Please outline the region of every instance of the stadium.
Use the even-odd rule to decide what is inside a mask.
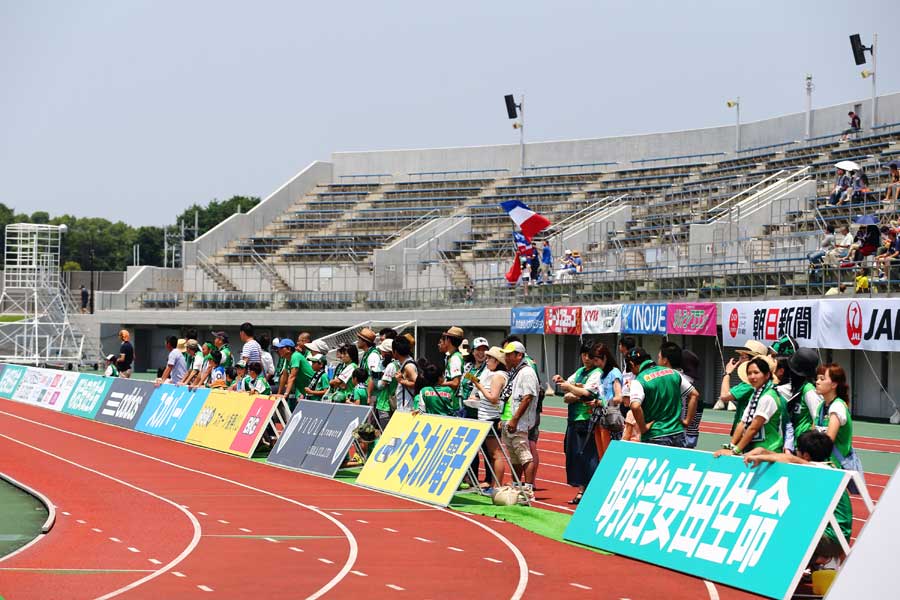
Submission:
[[[239,211],[163,253],[163,266],[129,264],[125,272],[74,274],[62,268],[67,225],[21,222],[6,225],[0,346],[0,599],[39,598],[335,597],[571,597],[629,599],[878,598],[891,596],[886,572],[900,548],[890,534],[900,510],[900,404],[900,300],[900,93],[876,94],[872,96],[819,108],[726,126],[585,139],[475,146],[335,152],[307,165],[246,212]],[[505,117],[523,133],[526,99],[508,94]],[[876,56],[857,36],[850,44],[858,65]]]

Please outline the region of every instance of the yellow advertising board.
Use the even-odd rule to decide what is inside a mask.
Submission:
[[[379,441],[360,474],[357,483],[364,486],[442,506],[448,505],[490,429],[490,423],[467,419],[424,414],[414,416],[410,413],[398,412],[393,415]]]
[[[274,407],[274,401],[247,393],[211,390],[192,427],[185,440],[190,443],[225,452],[247,456],[253,453],[259,437],[262,433]],[[248,416],[252,412],[259,412],[258,418],[249,421],[257,424],[248,432],[243,431],[248,427]],[[249,436],[253,443],[236,443],[240,438]]]

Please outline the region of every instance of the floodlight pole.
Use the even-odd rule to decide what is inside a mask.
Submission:
[[[805,78],[806,84],[806,106],[805,139],[809,140],[811,136],[811,117],[812,93],[814,89],[813,78],[812,74],[807,74]]]
[[[871,48],[870,46],[870,51],[872,59],[872,72],[871,76],[872,82],[872,99],[871,122],[871,127],[873,130],[877,123],[876,115],[877,111],[877,103],[876,82],[877,74],[876,55],[877,33],[873,33],[873,40]]]
[[[740,112],[741,100],[739,95],[736,100],[735,109],[736,107],[736,130],[735,153],[740,152],[741,146],[741,129]]]
[[[524,94],[520,95],[519,112],[520,150],[520,175],[524,175],[525,161],[524,125]],[[873,83],[874,85],[874,78]]]

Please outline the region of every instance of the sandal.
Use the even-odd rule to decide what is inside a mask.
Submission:
[[[568,504],[574,505],[578,505],[580,502],[583,496],[583,492],[579,492],[572,500],[568,501]]]

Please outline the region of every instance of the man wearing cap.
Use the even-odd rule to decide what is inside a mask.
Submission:
[[[282,338],[277,347],[278,355],[285,360],[285,364],[279,378],[278,395],[285,397],[288,401],[289,407],[292,411],[296,406],[296,401],[300,391],[305,389],[309,384],[314,374],[311,365],[301,352],[296,351],[294,341],[289,338]]]
[[[222,354],[222,362],[220,366],[227,369],[233,365],[233,361],[232,352],[228,342],[228,335],[223,331],[214,331],[212,332],[214,346]]]
[[[755,356],[765,356],[769,353],[765,345],[755,340],[747,340],[744,346],[737,349],[738,359],[733,358],[725,364],[719,400],[714,408],[718,409],[735,404],[735,411],[731,431],[733,433],[741,419],[744,411],[754,391],[750,385],[742,381],[733,387],[730,386],[731,375],[737,369],[746,369],[746,363]]]
[[[321,354],[311,354],[308,360],[313,370],[313,375],[306,387],[303,390],[303,398],[309,400],[321,400],[330,388],[326,370],[327,360],[325,356]]]
[[[185,348],[189,359],[187,371],[177,383],[191,386],[202,370],[203,358],[201,348],[197,341],[193,339],[186,340]]]
[[[637,347],[630,352],[626,360],[627,364],[635,376],[629,387],[631,410],[643,442],[676,447],[684,447],[685,442],[684,426],[681,419],[682,407],[682,387],[685,383],[679,373],[670,367],[663,367],[656,364],[644,349]]]
[[[247,372],[246,363],[242,361],[238,361],[235,365],[235,379],[233,384],[229,388],[230,390],[239,392],[248,391],[247,384],[248,379]]]
[[[459,349],[464,337],[464,330],[456,326],[452,326],[440,336],[438,343],[438,348],[446,357],[444,373],[444,386],[449,387],[453,392],[451,398],[451,404],[455,404],[458,407],[460,403],[460,397],[458,393],[462,379],[464,362],[463,357]]]
[[[375,401],[375,384],[380,379],[383,369],[381,355],[376,346],[376,333],[367,327],[357,333],[357,340],[356,344],[361,353],[360,366],[367,371],[368,377],[367,381],[365,385],[367,393],[368,403],[371,404]]]
[[[120,375],[115,363],[116,361],[116,354],[110,354],[106,356],[107,367],[104,372],[104,377],[117,377]]]
[[[130,334],[125,328],[119,331],[119,338],[122,342],[119,351],[119,355],[116,361],[116,367],[121,377],[126,378],[130,378],[132,373],[132,365],[134,357],[134,350],[130,340]]]
[[[463,403],[470,399],[474,386],[474,382],[480,379],[486,368],[486,353],[490,346],[486,339],[482,337],[476,337],[472,343],[472,361],[465,364],[465,372],[460,384],[458,396]],[[475,419],[479,418],[477,404],[473,407],[465,405],[465,417]],[[471,372],[472,379],[468,378]]]
[[[379,429],[384,430],[393,413],[393,408],[390,401],[394,396],[398,383],[395,378],[400,365],[393,355],[393,338],[385,338],[377,347],[384,361],[388,361],[379,379],[375,384],[375,415]]]
[[[529,502],[534,499],[533,489],[535,478],[535,466],[529,443],[529,431],[535,423],[537,402],[539,391],[539,383],[536,371],[527,363],[525,346],[520,342],[510,342],[503,348],[509,373],[509,379],[501,394],[501,401],[508,402],[510,418],[503,426],[502,433],[503,442],[509,453],[511,461],[525,484],[524,493]]]
[[[178,383],[185,376],[186,370],[186,365],[180,346],[182,341],[174,336],[168,336],[165,342],[165,346],[168,353],[166,366],[160,377],[156,379],[156,386],[167,382]]]

